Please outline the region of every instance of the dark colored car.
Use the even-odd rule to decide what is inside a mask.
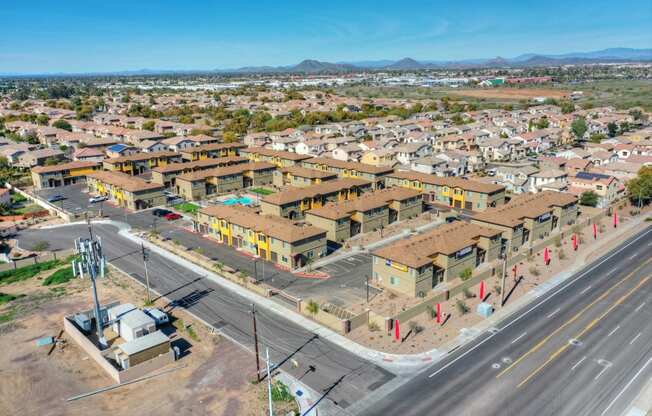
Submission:
[[[51,196],[46,200],[51,203],[64,200],[67,199],[67,198],[62,195],[59,194]]]
[[[171,212],[163,216],[166,220],[171,221],[176,220],[181,218],[181,215]]]
[[[167,215],[172,213],[171,211],[164,209],[157,208],[157,209],[152,210],[152,215],[159,217],[163,217]]]

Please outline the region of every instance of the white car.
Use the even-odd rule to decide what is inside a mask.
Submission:
[[[105,201],[108,199],[106,196],[97,196],[89,198],[89,203],[95,203]]]

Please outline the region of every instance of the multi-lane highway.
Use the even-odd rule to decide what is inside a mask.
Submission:
[[[635,237],[586,267],[561,286],[547,293],[472,343],[460,349],[392,392],[369,402],[362,414],[368,415],[523,415],[544,416],[548,415],[591,416],[620,415],[652,376],[652,228],[648,227]]]

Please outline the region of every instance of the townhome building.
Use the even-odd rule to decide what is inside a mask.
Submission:
[[[178,153],[166,151],[160,152],[142,152],[120,157],[105,159],[103,162],[103,167],[105,170],[123,172],[132,175],[139,175],[149,171],[156,167],[166,166],[171,163],[177,163],[181,162],[181,157]]]
[[[101,169],[101,163],[95,162],[76,161],[50,166],[38,166],[31,169],[31,175],[35,190],[71,185],[84,182],[88,174]]]
[[[271,163],[279,168],[283,168],[299,164],[301,161],[312,158],[308,155],[303,155],[292,152],[283,151],[261,148],[249,147],[251,148],[246,148],[240,149],[240,155],[247,158],[251,161],[256,162],[262,162]]]
[[[164,166],[156,167],[151,170],[152,178],[152,182],[164,185],[167,188],[176,189],[176,177],[183,174],[210,169],[238,164],[247,163],[248,159],[237,156],[229,156],[231,157],[205,159],[189,162],[171,163]]]
[[[505,187],[499,185],[470,180],[456,177],[441,177],[410,171],[399,171],[386,176],[386,187],[398,186],[416,190],[421,192],[425,203],[447,207],[472,211],[482,211],[503,204],[505,200]]]
[[[313,186],[300,188],[290,187],[285,188],[274,194],[268,195],[262,198],[260,205],[263,213],[285,217],[294,220],[299,219],[303,219],[306,211],[325,205],[325,203],[353,199],[358,197],[364,192],[372,190],[372,184],[368,181],[362,179],[352,178],[341,178],[334,180],[330,180]]]
[[[327,158],[310,158],[302,161],[302,166],[311,169],[326,171],[337,174],[339,178],[356,178],[365,180],[371,182],[373,188],[376,189],[384,187],[384,177],[393,171],[393,168],[388,166],[374,166],[356,162],[348,162]]]
[[[457,278],[467,269],[473,270],[484,263],[491,262],[499,257],[501,246],[501,234],[499,230],[483,226],[459,221],[443,225],[422,234],[392,243],[372,252],[372,274],[373,282],[391,291],[414,297],[425,297],[434,289],[445,282],[449,282]]]
[[[151,183],[141,178],[117,171],[103,171],[100,170],[87,174],[87,182],[90,193],[98,195],[107,196],[111,202],[123,208],[134,211],[164,205],[166,201],[165,195],[163,193],[164,188],[163,185]]]
[[[206,199],[210,197],[229,192],[239,191],[254,186],[264,186],[272,184],[273,180],[273,173],[276,169],[275,165],[265,162],[247,162],[233,165],[181,174],[176,177],[175,184],[176,193],[183,198],[190,201]]]
[[[423,204],[420,192],[404,188],[394,187],[365,193],[355,199],[331,202],[319,207],[306,211],[305,220],[309,223],[327,231],[328,240],[337,243],[342,243],[360,233],[365,233],[381,229],[392,223],[416,217],[423,212]]]
[[[606,208],[618,198],[619,194],[619,181],[613,176],[596,173],[584,172],[579,172],[575,175],[569,176],[568,181],[569,185],[568,192],[579,197],[584,193],[590,191],[595,193],[598,197],[598,202],[597,207],[602,208]]]
[[[290,186],[297,187],[306,187],[316,185],[326,181],[333,180],[338,178],[337,174],[320,170],[310,169],[301,166],[296,165],[278,169],[274,171],[273,180],[273,184],[278,187]]]
[[[241,151],[246,148],[245,144],[235,142],[233,143],[212,143],[183,149],[179,152],[182,158],[187,161],[192,161],[213,158],[217,158],[233,156],[239,156]]]
[[[217,205],[203,208],[197,213],[196,228],[200,232],[222,243],[249,254],[272,262],[284,268],[293,269],[302,267],[310,262],[326,255],[327,251],[326,231],[313,226],[299,226],[292,221],[278,216],[261,214],[247,207]]]
[[[543,239],[560,230],[565,226],[576,223],[579,213],[577,199],[574,195],[562,192],[545,191],[535,194],[525,194],[514,198],[508,203],[502,206],[489,209],[472,217],[471,223],[501,231],[502,235],[501,251],[506,254],[513,252],[524,246],[532,246],[535,242]]]

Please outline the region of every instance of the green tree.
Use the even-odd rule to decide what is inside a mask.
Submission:
[[[59,162],[59,160],[53,157],[49,157],[51,158],[47,158],[44,162],[45,167],[46,166],[50,166],[57,165]]]
[[[584,135],[588,129],[585,118],[578,118],[573,121],[571,125],[571,129],[573,133],[578,140],[583,139]]]
[[[562,113],[564,114],[568,114],[573,112],[574,110],[575,112],[575,107],[573,103],[570,101],[567,100],[560,103]]]
[[[590,141],[594,143],[601,143],[601,141],[606,139],[607,138],[604,134],[600,133],[592,133],[589,138]]]
[[[147,120],[149,121],[145,121],[142,125],[142,129],[144,130],[153,131],[155,126],[155,121],[153,120]]]
[[[548,128],[550,123],[549,122],[548,118],[544,116],[545,117],[542,117],[537,121],[536,126],[539,129],[543,129]]]
[[[72,131],[72,127],[69,122],[63,119],[59,119],[55,121],[54,121],[52,125],[54,127],[65,130],[70,131]]]
[[[636,178],[629,180],[626,185],[630,200],[634,203],[638,205],[648,204],[652,198],[652,166],[641,167]]]
[[[608,132],[608,136],[610,137],[614,137],[617,135],[618,131],[618,127],[616,123],[610,122],[607,126]]]
[[[37,124],[42,125],[47,125],[49,121],[49,117],[47,115],[43,114],[39,114],[36,119]]]
[[[591,191],[586,191],[581,194],[580,199],[580,205],[595,207],[598,203],[599,199],[599,197],[595,192]]]

